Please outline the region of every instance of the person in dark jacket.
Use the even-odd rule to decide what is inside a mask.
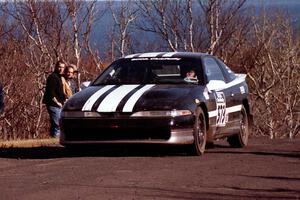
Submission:
[[[2,113],[4,109],[4,96],[3,87],[1,83],[0,84],[0,113]]]
[[[59,121],[60,117],[61,109],[66,99],[64,94],[62,80],[61,78],[64,73],[65,65],[66,64],[62,61],[58,61],[55,66],[55,68],[54,72],[49,75],[46,82],[46,88],[43,99],[43,103],[46,104],[47,110],[49,114],[50,120],[50,136],[54,137],[58,137],[60,133],[59,126]]]

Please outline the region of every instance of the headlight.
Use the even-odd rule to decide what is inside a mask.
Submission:
[[[187,110],[173,110],[171,111],[143,111],[137,112],[132,114],[131,117],[172,117],[181,116],[190,115],[192,114],[191,111]]]
[[[99,113],[95,112],[91,112],[75,111],[64,111],[61,113],[61,117],[72,118],[88,117],[100,117],[101,115]]]

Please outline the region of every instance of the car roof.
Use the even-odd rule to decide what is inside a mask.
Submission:
[[[204,53],[186,52],[148,52],[146,53],[141,53],[131,54],[124,57],[125,59],[140,58],[176,58],[201,58],[202,56],[206,56],[210,54]]]

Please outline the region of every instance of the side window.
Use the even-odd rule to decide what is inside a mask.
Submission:
[[[225,83],[225,79],[221,70],[218,64],[213,58],[209,57],[205,57],[203,61],[205,68],[205,72],[209,83],[210,80],[223,80]]]
[[[235,79],[236,77],[235,73],[225,64],[221,61],[222,60],[217,59],[220,66],[227,77],[228,80],[231,81]]]

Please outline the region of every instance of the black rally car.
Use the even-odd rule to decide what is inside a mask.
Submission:
[[[136,143],[165,144],[188,145],[197,156],[203,154],[207,143],[212,143],[214,139],[227,137],[229,144],[235,147],[242,147],[247,145],[249,132],[250,112],[248,97],[248,89],[245,79],[245,75],[234,73],[221,61],[215,57],[207,54],[182,52],[153,52],[129,55],[114,62],[85,89],[71,97],[64,106],[61,115],[61,130],[60,143],[65,146],[78,144],[103,143]]]

